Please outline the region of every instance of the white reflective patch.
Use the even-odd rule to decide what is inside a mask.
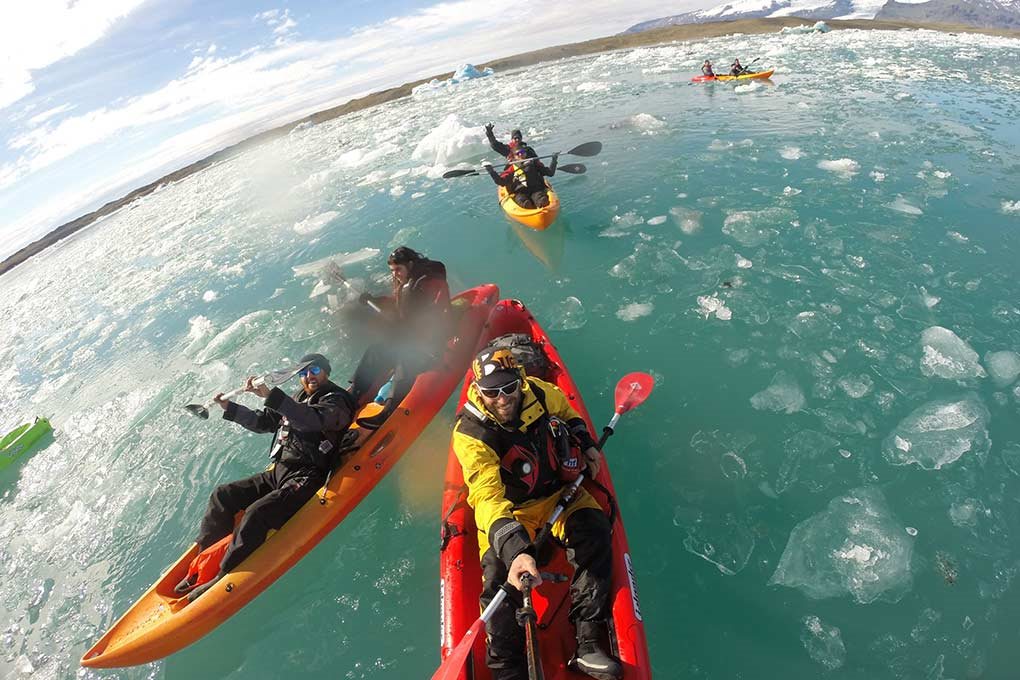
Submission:
[[[629,553],[625,553],[624,558],[628,580],[629,581],[632,603],[635,616],[638,621],[643,621],[641,614],[635,577]]]
[[[485,376],[487,376],[494,372],[498,367],[493,364],[488,364],[483,367],[483,372]]]

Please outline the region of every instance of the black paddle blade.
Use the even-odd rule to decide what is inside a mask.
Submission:
[[[557,172],[564,172],[570,174],[585,174],[587,169],[584,164],[577,163],[575,164],[567,164],[556,167]]]
[[[446,179],[467,176],[472,175],[476,175],[479,173],[477,171],[472,169],[473,170],[451,170],[444,173],[442,177]]]
[[[208,409],[204,406],[199,404],[189,404],[184,407],[189,413],[202,419],[209,419],[209,414]]]
[[[603,147],[602,143],[598,141],[592,141],[577,146],[569,151],[565,152],[566,155],[571,155],[587,157],[595,156],[599,154]]]

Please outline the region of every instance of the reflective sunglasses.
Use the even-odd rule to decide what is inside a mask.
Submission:
[[[478,386],[478,390],[481,395],[487,398],[494,399],[501,395],[507,396],[511,396],[517,392],[520,383],[520,379],[517,379],[500,387],[487,388]]]
[[[314,376],[318,376],[322,371],[321,367],[316,365],[312,365],[300,370],[298,373],[299,378],[305,378],[310,374]]]

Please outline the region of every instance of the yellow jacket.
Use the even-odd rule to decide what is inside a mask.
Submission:
[[[490,544],[508,565],[516,555],[530,548],[530,537],[514,517],[514,509],[555,495],[563,486],[556,469],[556,452],[547,442],[547,415],[559,417],[581,441],[582,448],[593,446],[594,442],[583,420],[571,406],[565,394],[551,383],[533,377],[522,382],[522,402],[519,421],[514,428],[503,427],[485,407],[474,385],[469,388],[467,401],[453,432],[452,445],[460,463],[468,490],[467,502],[474,509],[476,526],[488,535]]]

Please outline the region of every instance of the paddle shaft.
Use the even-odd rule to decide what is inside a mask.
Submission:
[[[330,275],[342,282],[347,287],[354,292],[360,294],[360,291],[351,284],[346,278],[338,266],[330,269]],[[365,300],[365,304],[366,304],[377,313],[382,314],[382,309],[375,303],[371,300]]]
[[[221,399],[228,401],[238,396],[246,391],[246,386],[222,394]],[[258,387],[265,384],[265,377],[261,376],[254,379],[252,382],[252,387]],[[202,406],[207,409],[218,404],[218,399],[214,398]]]
[[[531,576],[525,573],[522,577],[522,592],[523,606],[517,612],[518,621],[523,624],[525,631],[527,658],[527,664],[529,680],[545,680],[538,647],[537,622],[537,616],[533,606],[532,595]]]

